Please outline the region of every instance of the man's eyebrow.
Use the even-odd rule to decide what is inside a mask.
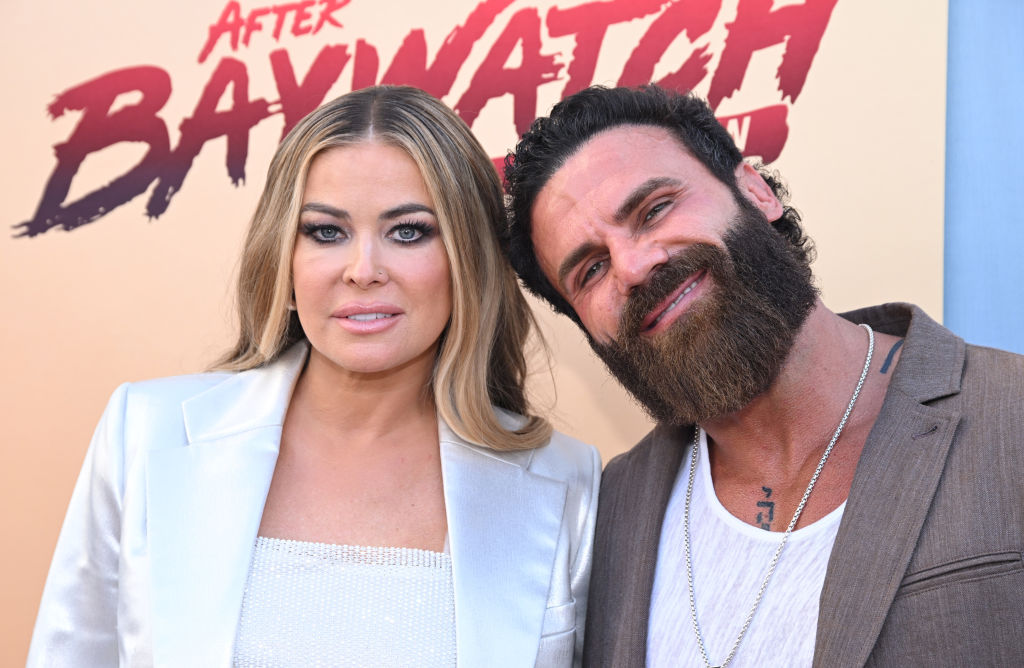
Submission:
[[[558,271],[558,282],[565,292],[565,280],[574,267],[594,251],[597,245],[591,242],[586,242],[575,248],[560,264]]]
[[[646,181],[636,188],[629,194],[616,211],[614,215],[614,221],[621,224],[635,209],[639,207],[650,194],[660,188],[668,186],[681,186],[682,184],[679,180],[669,177],[654,177]]]
[[[317,202],[308,202],[302,206],[300,212],[311,211],[328,215],[338,219],[347,219],[351,217],[348,212],[344,210],[325,204]]]

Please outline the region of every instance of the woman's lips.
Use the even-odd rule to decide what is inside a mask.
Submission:
[[[706,275],[706,270],[700,270],[685,279],[676,290],[646,317],[642,324],[641,331],[645,334],[652,334],[665,328],[686,310],[687,304],[693,300],[687,299],[702,282]]]
[[[348,304],[332,313],[332,317],[347,331],[358,334],[370,334],[384,331],[394,326],[404,314],[396,305],[376,303],[373,304]]]

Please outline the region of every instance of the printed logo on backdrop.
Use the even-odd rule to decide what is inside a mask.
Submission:
[[[754,82],[773,94],[748,110],[718,116],[745,154],[770,163],[782,153],[788,134],[787,112],[801,93],[837,0],[734,0],[608,0],[542,8],[533,0],[485,0],[469,10],[463,21],[450,29],[439,48],[429,52],[425,29],[414,26],[395,28],[405,35],[393,54],[382,54],[369,38],[337,40],[340,33],[360,35],[358,26],[347,24],[345,11],[366,0],[304,0],[267,6],[230,0],[199,32],[196,66],[210,73],[190,116],[172,119],[160,113],[174,92],[174,73],[153,65],[130,66],[100,74],[57,93],[48,110],[51,119],[74,113],[79,119],[67,137],[55,145],[56,164],[43,188],[38,208],[31,219],[15,225],[16,236],[33,237],[54,228],[72,230],[91,223],[147,192],[143,215],[155,219],[170,210],[175,195],[187,186],[188,173],[199,152],[222,150],[226,138],[226,184],[240,185],[245,179],[252,127],[273,119],[282,124],[282,137],[296,122],[323,102],[334,85],[351,80],[351,89],[377,84],[409,84],[447,100],[471,128],[489,101],[511,95],[511,116],[507,121],[510,145],[538,115],[538,91],[541,86],[561,86],[560,98],[591,85],[610,29],[619,24],[642,20],[645,30],[633,46],[622,51],[616,85],[635,85],[652,81],[671,88],[703,90],[714,109],[752,82],[745,80],[755,55],[766,50],[779,54],[771,83]],[[145,144],[145,156],[106,184],[71,202],[66,199],[86,157],[121,142]],[[269,66],[263,56],[248,52],[251,45],[275,43],[268,59],[275,90],[252,90],[249,69]],[[301,41],[320,47],[308,70],[297,72],[287,49]],[[571,37],[569,50],[555,48],[552,41]],[[479,53],[474,72],[463,72],[471,55]],[[469,80],[462,90],[454,90],[455,82]],[[133,96],[133,104],[121,104],[125,95]],[[173,144],[170,128],[180,130]]]

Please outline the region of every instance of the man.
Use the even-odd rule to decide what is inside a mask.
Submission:
[[[826,309],[811,281],[811,247],[778,179],[747,164],[705,102],[649,86],[639,89],[585,89],[533,124],[505,165],[512,205],[504,238],[510,259],[527,287],[577,323],[608,368],[659,423],[635,448],[609,462],[603,477],[586,635],[585,664],[592,666],[744,665],[903,666],[1024,665],[1024,357],[966,344],[911,304],[888,304],[839,315]]]

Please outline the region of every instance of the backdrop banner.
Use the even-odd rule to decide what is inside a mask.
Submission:
[[[8,602],[0,613],[8,642],[0,651],[0,665],[23,662],[50,555],[93,427],[110,393],[120,382],[202,370],[233,340],[233,282],[242,239],[277,142],[300,118],[323,102],[353,89],[380,83],[417,85],[445,101],[469,124],[498,164],[535,117],[563,97],[592,84],[633,85],[651,81],[704,95],[746,155],[780,170],[819,250],[815,270],[826,303],[838,310],[881,301],[909,300],[942,318],[942,228],[946,36],[946,3],[869,0],[503,0],[427,2],[404,0],[298,0],[281,4],[184,1],[159,5],[115,0],[46,5],[10,0],[0,35],[6,64],[0,78],[5,94],[3,179],[5,235],[0,235],[4,355],[0,364],[8,429],[0,485],[9,539],[0,566]],[[535,302],[552,355],[552,373],[538,355],[532,391],[558,428],[599,446],[606,460],[635,442],[651,424],[602,369],[572,324]]]
[[[1024,129],[1015,121],[1024,109],[1024,80],[1018,75],[1024,68],[1024,45],[1016,37],[1024,28],[1024,4],[1012,0],[978,3],[967,0],[951,0],[949,7],[948,67],[947,84],[944,298],[945,324],[969,342],[1024,353],[1024,312],[1021,288],[1024,283],[1024,215],[1019,204],[1020,186],[1018,176],[1020,155],[1024,154]]]

